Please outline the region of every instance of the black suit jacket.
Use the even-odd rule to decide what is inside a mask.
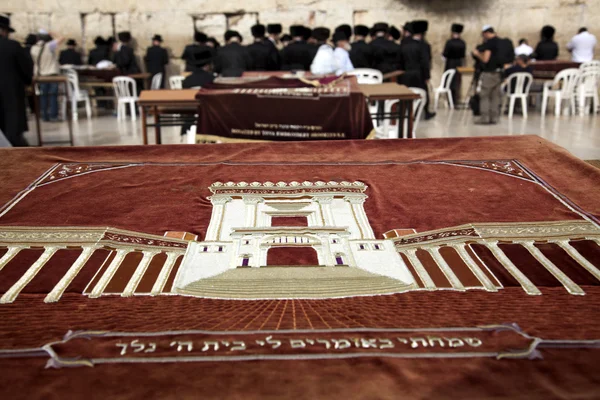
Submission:
[[[455,68],[464,64],[464,60],[466,56],[466,44],[463,39],[453,38],[447,41],[444,49],[443,56],[446,58],[445,69],[446,70]]]
[[[316,54],[316,52],[313,46],[304,41],[294,41],[289,44],[283,49],[281,54],[282,62],[282,70],[298,70],[309,71],[313,59]]]
[[[374,57],[373,52],[373,48],[363,40],[355,42],[351,44],[350,57],[352,63],[355,68],[373,68],[373,63]]]
[[[119,70],[124,74],[132,74],[141,72],[136,59],[133,49],[127,45],[121,45],[120,49],[114,54],[114,62]]]
[[[15,146],[26,145],[26,143],[22,137],[23,132],[27,131],[27,124],[25,100],[25,86],[31,84],[33,75],[33,61],[22,46],[16,41],[0,37],[0,129],[11,143]]]
[[[110,60],[109,49],[107,46],[99,46],[91,50],[88,56],[88,64],[94,66],[103,60]]]
[[[430,69],[428,48],[422,41],[418,41],[412,38],[405,38],[400,46],[399,69],[406,71],[401,77],[401,82],[407,86],[412,87],[426,88],[426,80],[430,79]]]
[[[208,84],[213,82],[215,78],[214,74],[201,69],[198,69],[190,75],[183,80],[182,85],[183,88],[202,87]]]
[[[373,56],[373,68],[377,69],[384,74],[398,70],[400,46],[393,42],[382,37],[378,37],[368,44],[372,48]]]
[[[556,42],[551,40],[541,40],[537,45],[533,55],[535,59],[540,60],[557,60],[559,53],[559,48]]]
[[[160,73],[164,75],[165,67],[169,61],[169,57],[168,53],[166,49],[159,46],[153,46],[148,47],[145,58],[145,62],[147,71],[148,72],[153,75]]]
[[[253,71],[273,71],[278,70],[278,53],[275,47],[264,41],[255,42],[248,46],[247,47],[249,53],[252,60]]]
[[[62,51],[61,52],[59,56],[59,63],[62,65],[68,64],[75,65],[82,65],[82,59],[81,54],[77,51],[73,49],[66,49]]]
[[[194,55],[195,53],[203,50],[208,49],[213,53],[213,58],[216,53],[215,49],[209,46],[194,43],[186,46],[182,54],[181,58],[186,62],[186,66],[185,71],[191,72],[196,70],[197,68],[194,61]]]
[[[252,60],[249,52],[247,48],[238,43],[233,42],[218,49],[214,64],[215,71],[225,77],[237,77],[242,75],[244,71],[251,71],[253,68]]]

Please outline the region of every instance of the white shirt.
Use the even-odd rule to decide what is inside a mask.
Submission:
[[[337,66],[336,75],[340,75],[347,72],[354,70],[354,67],[350,59],[348,51],[340,47],[336,47],[334,51],[334,56],[337,62]]]
[[[515,56],[523,55],[530,56],[534,51],[534,49],[530,46],[527,44],[523,43],[515,48]]]
[[[593,60],[594,56],[594,48],[597,43],[596,37],[588,32],[584,31],[574,36],[567,45],[567,48],[571,51],[572,55],[572,62],[585,62]]]
[[[334,74],[338,69],[338,67],[336,59],[333,48],[327,44],[322,44],[319,48],[312,62],[310,69],[313,74],[317,75]]]

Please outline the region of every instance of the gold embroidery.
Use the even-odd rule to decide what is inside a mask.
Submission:
[[[495,286],[487,276],[469,255],[465,248],[466,244],[452,244],[450,247],[454,248],[457,252],[461,258],[476,277],[483,285],[487,291],[497,292],[497,289]]]
[[[165,285],[178,257],[181,254],[175,253],[167,253],[167,259],[161,270],[157,279],[150,293],[154,296],[159,295],[163,290]]]
[[[570,244],[567,240],[559,240],[551,242],[558,244],[562,248],[583,267],[595,277],[600,281],[600,270],[592,264],[584,257],[572,246]]]
[[[465,291],[466,289],[452,270],[445,260],[440,254],[438,245],[433,247],[424,247],[423,250],[426,250],[432,256],[436,263],[448,280],[454,289],[461,291]]]
[[[92,298],[96,298],[101,296],[110,281],[116,272],[121,263],[129,252],[129,250],[125,249],[117,249],[116,254],[114,258],[100,279],[97,283],[92,291],[89,296]]]
[[[66,273],[47,296],[43,301],[47,303],[56,302],[62,297],[62,295],[68,286],[77,275],[91,256],[96,249],[95,247],[86,247]]]
[[[123,297],[128,297],[132,296],[140,282],[148,267],[154,256],[160,252],[157,251],[143,251],[143,257],[129,281],[122,294],[120,295]]]
[[[509,273],[519,282],[525,291],[527,293],[531,295],[541,295],[541,293],[537,287],[519,270],[505,254],[502,250],[498,245],[498,241],[486,241],[485,243],[495,256]]]

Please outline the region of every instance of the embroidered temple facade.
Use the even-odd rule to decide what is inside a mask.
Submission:
[[[274,248],[308,247],[316,250],[319,266],[328,267],[345,266],[398,280],[404,285],[409,286],[415,282],[390,240],[379,240],[375,238],[363,205],[368,196],[364,194],[367,186],[360,182],[313,182],[269,183],[216,183],[211,185],[213,210],[205,241],[191,243],[175,282],[176,290],[183,289],[192,282],[214,276],[239,267],[259,268],[268,266],[268,252]],[[273,226],[276,218],[297,219],[306,222],[301,226]]]

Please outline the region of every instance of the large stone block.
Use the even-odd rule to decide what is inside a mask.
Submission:
[[[96,37],[100,36],[106,39],[109,37],[114,35],[113,28],[113,15],[102,13],[91,13],[85,15],[83,19],[84,23],[82,44],[86,49],[90,49],[94,47],[93,43]]]
[[[223,35],[227,28],[227,17],[223,14],[194,14],[194,25],[197,30],[203,32],[209,36],[215,37],[219,41],[222,45],[224,40]],[[192,40],[193,30],[190,34],[190,43]]]
[[[248,44],[252,43],[253,39],[251,32],[251,27],[258,22],[258,13],[246,13],[244,14],[236,14],[227,16],[227,23],[228,29],[235,30],[239,32],[242,35],[244,44]]]
[[[50,20],[50,29],[57,34],[67,39],[71,38],[76,40],[81,47],[82,43],[83,34],[82,25],[82,17],[79,13],[73,12],[68,13],[52,13]]]

